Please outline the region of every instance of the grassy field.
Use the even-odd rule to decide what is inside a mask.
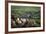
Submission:
[[[40,7],[30,6],[11,6],[11,15],[14,15],[14,20],[16,20],[16,18],[23,18],[28,19],[26,18],[30,19],[34,19],[36,23],[36,24],[32,26],[39,27],[40,27]],[[15,22],[16,24],[16,21]],[[16,25],[15,26],[16,28]]]

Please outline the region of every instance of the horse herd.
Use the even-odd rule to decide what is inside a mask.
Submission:
[[[34,26],[35,23],[36,25],[36,21],[33,19],[23,18],[19,18],[19,17],[15,19],[15,18],[12,17],[11,22],[11,27],[27,27],[31,26],[29,27]]]

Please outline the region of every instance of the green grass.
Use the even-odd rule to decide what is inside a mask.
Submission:
[[[40,26],[40,7],[37,7],[33,6],[35,7],[31,6],[11,6],[11,14],[14,15],[15,19],[18,17],[19,17],[26,14],[31,13],[33,15],[28,19],[34,19],[35,20],[37,24],[33,25],[36,26]]]

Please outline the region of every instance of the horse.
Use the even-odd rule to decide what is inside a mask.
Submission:
[[[27,26],[25,27],[30,26],[34,26],[35,23],[36,25],[36,21],[34,19],[30,19],[22,18],[18,18],[17,17],[16,22],[20,27],[23,26]]]

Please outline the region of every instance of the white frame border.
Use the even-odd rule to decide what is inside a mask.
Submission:
[[[43,30],[43,5],[37,4],[30,4],[18,3],[8,3],[8,30],[9,32],[16,31],[22,31],[33,30]],[[25,28],[11,28],[11,5],[20,6],[34,6],[41,7],[41,27],[37,27]]]

